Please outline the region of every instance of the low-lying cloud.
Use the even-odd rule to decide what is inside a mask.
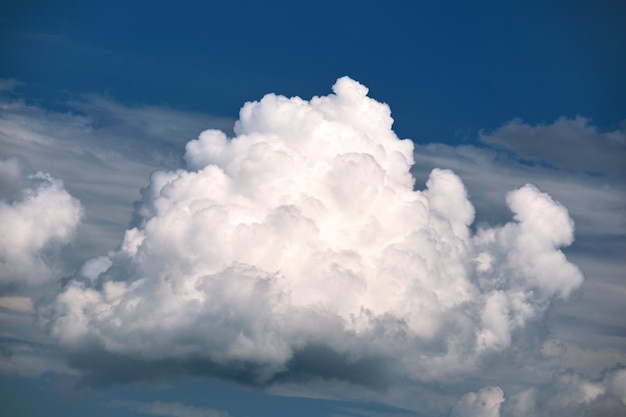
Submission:
[[[394,379],[424,382],[453,381],[476,372],[490,355],[508,351],[532,323],[540,320],[555,298],[567,299],[583,282],[582,272],[560,251],[574,241],[574,225],[565,207],[531,184],[502,195],[513,215],[505,225],[472,227],[475,212],[461,179],[450,170],[433,169],[423,190],[414,190],[412,141],[399,139],[393,131],[389,107],[368,97],[366,87],[346,77],[337,80],[331,95],[306,100],[270,94],[243,107],[232,138],[217,130],[208,130],[186,145],[186,169],[154,172],[138,209],[136,226],[128,230],[118,249],[89,261],[41,313],[53,337],[88,374],[110,378],[148,378],[159,374],[144,371],[152,364],[161,364],[163,372],[215,375],[257,385],[321,378],[352,382],[377,389]],[[463,398],[458,406],[472,409],[482,394],[493,398],[491,410],[499,410],[498,387]],[[129,365],[118,373],[82,359],[99,354]]]

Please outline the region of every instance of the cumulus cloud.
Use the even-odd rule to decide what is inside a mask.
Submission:
[[[91,374],[113,374],[84,359],[94,355],[113,358],[110,363],[134,363],[140,379],[147,363],[162,364],[161,371],[205,373],[262,385],[318,377],[378,387],[391,378],[423,382],[452,380],[476,370],[487,355],[508,350],[516,333],[540,318],[556,297],[565,299],[582,284],[583,275],[560,250],[573,242],[574,225],[566,208],[531,184],[508,192],[506,202],[514,217],[504,225],[471,228],[475,212],[461,179],[450,170],[433,169],[423,190],[416,190],[410,170],[414,160],[412,141],[399,139],[393,131],[389,107],[368,97],[364,86],[344,76],[335,83],[332,94],[307,100],[269,94],[259,101],[244,104],[231,139],[221,131],[208,130],[186,145],[186,169],[154,172],[138,212],[137,226],[127,230],[118,250],[88,261],[43,313],[54,338]],[[474,394],[496,398],[493,389]],[[474,399],[464,397],[469,408]]]
[[[83,213],[82,205],[66,191],[62,182],[40,172],[24,178],[16,160],[0,161],[0,184],[8,184],[2,188],[8,195],[12,195],[11,185],[23,180],[33,184],[28,188],[22,189],[17,197],[0,200],[0,223],[2,230],[0,237],[0,284],[32,284],[41,283],[54,278],[54,260],[49,256],[49,251],[69,243],[75,232]]]

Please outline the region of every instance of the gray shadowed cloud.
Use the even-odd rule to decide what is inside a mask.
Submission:
[[[592,173],[609,175],[613,174],[626,175],[626,130],[618,130],[611,132],[601,132],[584,117],[579,116],[573,119],[561,118],[552,123],[535,126],[528,125],[520,119],[512,120],[496,130],[488,132],[481,132],[480,138],[484,143],[511,151],[515,156],[524,160],[548,164],[561,169],[578,171],[585,170]]]

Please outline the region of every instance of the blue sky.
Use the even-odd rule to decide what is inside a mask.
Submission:
[[[623,70],[626,58],[619,52],[623,46],[619,2],[607,2],[591,7],[585,2],[518,3],[480,2],[476,5],[459,2],[416,2],[386,5],[376,1],[295,3],[286,1],[258,2],[208,2],[203,8],[193,2],[134,1],[129,4],[80,2],[26,2],[4,7],[2,73],[20,79],[29,94],[55,103],[63,92],[71,96],[88,92],[106,94],[125,103],[156,103],[233,118],[242,103],[271,92],[309,97],[327,90],[329,81],[346,74],[368,86],[377,99],[393,104],[398,134],[422,141],[453,140],[456,133],[496,126],[517,116],[531,123],[549,122],[561,116],[584,115],[603,127],[614,129],[621,123],[626,91]]]
[[[375,1],[307,2],[22,1],[0,6],[0,227],[0,379],[3,415],[254,416],[438,416],[623,415],[626,405],[626,342],[624,260],[626,245],[626,34],[620,1],[595,2],[379,2]]]

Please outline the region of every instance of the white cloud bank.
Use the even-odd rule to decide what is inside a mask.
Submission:
[[[475,214],[462,181],[450,170],[433,169],[423,191],[413,190],[413,142],[396,138],[388,106],[367,97],[367,88],[348,78],[340,78],[333,88],[334,94],[307,100],[270,95],[242,107],[233,139],[216,130],[208,130],[186,146],[187,169],[154,173],[140,209],[141,225],[127,231],[119,249],[87,262],[75,279],[69,282],[45,313],[53,336],[61,346],[78,356],[96,351],[140,362],[211,364],[204,369],[247,369],[254,383],[264,384],[296,374],[376,384],[357,370],[363,363],[378,363],[383,376],[426,382],[452,380],[477,370],[486,355],[509,350],[516,333],[540,318],[555,298],[567,298],[584,281],[581,272],[559,250],[573,242],[574,226],[566,208],[530,184],[509,192],[505,197],[514,219],[501,226],[470,229]],[[323,358],[336,360],[341,366],[325,366]]]

